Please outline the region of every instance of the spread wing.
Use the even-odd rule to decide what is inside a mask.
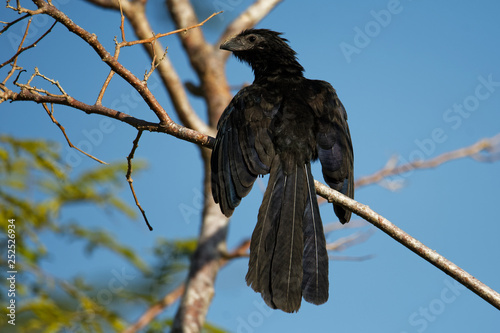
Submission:
[[[333,87],[329,83],[322,81],[313,81],[314,91],[310,104],[316,114],[317,120],[317,142],[318,156],[322,165],[322,171],[325,180],[330,187],[352,198],[354,197],[353,154],[353,149],[347,119],[347,114]],[[345,223],[349,221],[351,216],[351,212],[339,206],[334,205],[334,210],[341,223]]]
[[[249,86],[239,91],[225,110],[220,119],[217,127],[218,131],[211,159],[212,177],[212,192],[215,202],[220,204],[221,210],[229,218],[240,202],[250,191],[257,176],[269,173],[275,153],[269,130],[272,119],[280,107],[279,100],[266,96],[266,92],[254,86]]]

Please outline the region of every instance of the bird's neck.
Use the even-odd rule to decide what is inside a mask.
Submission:
[[[292,81],[299,80],[303,78],[303,74],[304,68],[296,61],[284,64],[282,63],[275,64],[269,63],[252,66],[254,72],[255,78],[255,82],[270,82],[283,80]]]

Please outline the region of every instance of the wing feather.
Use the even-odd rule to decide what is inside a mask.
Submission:
[[[221,211],[227,216],[231,216],[234,210],[239,204],[242,198],[249,193],[257,176],[269,173],[272,161],[275,154],[271,138],[268,131],[273,107],[271,102],[264,104],[272,109],[267,110],[262,107],[261,98],[262,92],[254,85],[243,89],[235,96],[222,115],[217,126],[218,131],[211,159],[212,175],[212,192],[215,202],[220,204]]]
[[[334,89],[329,83],[322,81],[312,81],[314,85],[314,99],[309,103],[316,114],[317,124],[317,142],[318,156],[322,166],[323,175],[325,180],[330,187],[352,198],[354,197],[353,170],[354,157],[350,133],[347,121],[347,114]],[[334,205],[334,210],[339,219],[343,223],[349,222],[352,213],[338,205]]]

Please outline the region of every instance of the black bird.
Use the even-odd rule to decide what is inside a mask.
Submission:
[[[268,306],[288,312],[299,311],[302,297],[310,303],[321,304],[328,300],[328,258],[325,238],[317,201],[310,162],[319,158],[324,178],[328,185],[352,198],[354,193],[353,176],[353,150],[345,110],[332,86],[324,81],[306,79],[294,52],[280,33],[265,29],[248,29],[223,43],[220,48],[232,52],[240,60],[246,62],[252,67],[255,77],[253,84],[242,89],[235,95],[218,122],[218,131],[211,161],[212,173],[212,191],[215,202],[220,204],[221,211],[229,217],[240,202],[250,191],[258,175],[271,174],[258,215],[257,223],[251,239],[249,266],[246,281],[255,291],[260,293]],[[342,224],[350,220],[351,212],[334,204],[334,210]]]

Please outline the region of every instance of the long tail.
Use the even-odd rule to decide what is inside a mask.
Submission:
[[[303,296],[306,301],[317,305],[325,303],[328,299],[329,295],[328,264],[328,256],[326,248],[326,242],[319,210],[315,187],[310,164],[305,166],[308,185],[307,201],[304,214],[303,226],[304,234],[303,281],[302,286]]]
[[[325,241],[309,163],[295,166],[285,174],[279,156],[275,156],[271,168],[269,181],[258,216],[258,221],[253,233],[251,241],[249,267],[246,279],[247,283],[257,292],[261,293],[263,298],[270,307],[280,309],[286,312],[296,312],[300,307],[302,295],[306,301],[316,304],[324,303],[328,298],[328,258],[326,252]]]

